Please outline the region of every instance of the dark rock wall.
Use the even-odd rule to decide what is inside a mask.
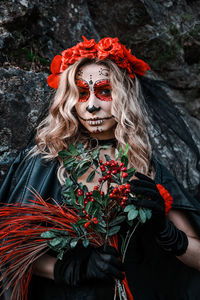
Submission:
[[[118,37],[122,43],[133,50],[134,54],[140,58],[145,59],[150,65],[152,69],[148,76],[166,81],[169,86],[166,90],[174,103],[179,108],[191,131],[198,147],[199,147],[200,125],[200,12],[200,0],[182,0],[167,1],[159,0],[117,0],[113,1],[77,0],[64,1],[48,0],[41,1],[37,0],[5,0],[0,2],[0,47],[1,53],[0,62],[1,66],[0,73],[1,90],[0,95],[0,137],[1,141],[0,150],[1,181],[9,165],[19,150],[25,146],[33,133],[39,117],[48,106],[53,92],[46,84],[46,78],[49,72],[49,65],[53,57],[64,49],[72,46],[81,40],[81,35],[98,40],[105,36]],[[151,131],[154,138],[156,151],[170,168],[175,165],[173,172],[186,188],[188,184],[186,172],[189,176],[195,189],[199,181],[199,176],[193,167],[195,163],[191,152],[179,141],[175,148],[173,145],[175,136],[169,141],[163,133],[157,131],[152,127]],[[183,171],[177,172],[175,151],[183,163]],[[188,153],[186,161],[183,153]],[[180,170],[181,161],[178,168]]]

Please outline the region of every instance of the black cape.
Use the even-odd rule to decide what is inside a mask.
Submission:
[[[174,256],[166,254],[160,250],[155,241],[151,229],[151,222],[148,222],[139,227],[133,237],[128,249],[125,262],[125,270],[129,285],[135,300],[199,300],[200,290],[200,272],[185,265]],[[61,187],[57,177],[58,162],[56,160],[49,162],[42,159],[40,155],[27,159],[26,156],[30,149],[26,149],[19,154],[12,165],[0,190],[0,202],[13,203],[18,202],[25,203],[32,197],[28,188],[35,188],[44,200],[52,198],[61,203]],[[64,286],[55,284],[54,281],[37,276],[33,276],[30,286],[28,300],[72,300],[84,300],[113,299],[113,287],[109,283],[95,282],[76,288],[71,288]],[[160,183],[169,191],[173,198],[173,208],[183,210],[187,215],[200,237],[200,203],[180,185],[161,162],[154,157],[153,162],[156,171],[155,178],[156,183]],[[8,291],[2,299],[8,300],[10,297]]]

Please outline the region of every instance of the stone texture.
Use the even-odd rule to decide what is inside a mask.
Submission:
[[[2,116],[0,122],[0,136],[1,140],[0,151],[1,179],[4,176],[9,164],[18,151],[26,145],[38,120],[38,116],[48,107],[49,99],[52,93],[45,83],[51,59],[57,54],[81,40],[81,35],[98,40],[105,36],[118,37],[122,43],[131,48],[136,56],[146,60],[150,65],[152,69],[148,76],[163,80],[168,83],[167,93],[178,107],[191,130],[197,145],[199,146],[200,110],[200,20],[200,11],[196,8],[200,7],[200,0],[174,0],[170,1],[154,0],[116,0],[112,2],[105,0],[100,1],[94,0],[72,0],[66,1],[46,0],[42,1],[36,0],[5,0],[0,2],[0,48],[1,52],[0,61],[1,66],[0,73],[1,89],[0,112]],[[149,129],[154,139],[154,146],[158,154],[173,171],[176,176],[187,188],[188,184],[188,175],[191,179],[193,187],[197,187],[199,176],[192,169],[195,164],[191,153],[186,146],[181,144],[173,135],[169,136],[153,127]],[[187,159],[179,161],[179,157],[187,152]]]
[[[8,167],[19,150],[26,146],[28,142],[33,136],[34,129],[41,114],[45,112],[49,102],[49,97],[51,96],[51,92],[46,84],[46,75],[43,73],[37,73],[30,71],[25,71],[14,68],[7,69],[0,68],[0,116],[1,114],[0,122],[0,160],[1,178],[3,177]]]

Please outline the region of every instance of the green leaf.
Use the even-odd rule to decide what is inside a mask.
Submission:
[[[129,166],[128,165],[128,157],[124,155],[122,155],[121,160],[121,162],[123,162],[125,167]]]
[[[78,203],[82,206],[80,207],[84,207],[84,199],[83,195],[78,197]]]
[[[66,167],[70,164],[71,166],[73,161],[74,163],[75,159],[71,157],[67,159],[64,161],[64,166]]]
[[[82,232],[80,228],[74,224],[71,223],[71,226],[73,229],[78,235],[79,236],[83,235],[82,234]]]
[[[75,224],[76,226],[80,226],[88,222],[88,220],[83,219],[79,219]]]
[[[123,216],[118,216],[109,223],[109,226],[114,226],[123,222],[126,218],[126,216],[122,215]]]
[[[50,241],[51,246],[53,247],[62,248],[66,246],[67,242],[68,241],[64,238],[60,237],[58,237],[54,238],[54,239]]]
[[[139,208],[139,216],[142,223],[145,223],[146,221],[146,216],[145,211],[141,208]]]
[[[94,169],[89,175],[86,181],[86,182],[90,182],[94,179],[95,173]]]
[[[135,173],[136,169],[134,168],[131,168],[127,169],[127,173],[129,175],[125,178],[128,180],[130,180]]]
[[[71,180],[67,177],[65,180],[65,183],[68,188],[73,186],[73,181]]]
[[[127,155],[127,154],[129,150],[129,144],[127,142],[126,145],[125,150],[123,155]]]
[[[98,206],[97,208],[96,204],[94,208],[93,206],[90,212],[92,218],[97,217],[99,212],[99,209],[102,207]]]
[[[89,244],[89,241],[86,237],[82,242],[83,246],[86,248],[87,248]]]
[[[99,155],[99,149],[94,150],[91,154],[92,158],[94,159],[98,159]]]
[[[128,212],[133,209],[137,209],[136,208],[133,204],[129,204],[131,205],[127,205],[124,209],[124,212]]]
[[[81,165],[83,166],[79,166],[77,172],[77,176],[79,177],[83,175],[89,168],[91,166],[91,162],[89,161],[85,162]]]
[[[42,233],[41,232],[41,237],[44,238],[55,238],[56,236],[56,234],[54,232],[50,231],[46,231]]]
[[[123,150],[121,144],[119,147],[119,159],[122,155]]]
[[[136,169],[134,168],[130,168],[128,169],[127,170],[128,175],[129,174],[133,174],[133,176],[136,171]]]
[[[136,218],[138,215],[138,211],[134,209],[131,209],[128,213],[128,220],[132,220]]]
[[[70,206],[74,205],[73,204],[73,202],[70,196],[64,195],[63,202]]]
[[[150,219],[152,216],[152,211],[149,209],[144,209],[146,214],[147,219]]]
[[[106,229],[98,224],[96,224],[95,229],[96,230],[101,233],[106,234]]]
[[[88,202],[85,207],[86,212],[89,213],[90,213],[90,211],[93,205],[93,202]]]
[[[93,164],[95,165],[96,169],[99,167],[99,163],[98,159],[93,159]]]
[[[102,204],[102,201],[100,191],[94,190],[93,191],[93,196],[96,201],[101,204]]]
[[[66,170],[72,172],[76,166],[76,161],[75,160],[73,161],[69,162],[71,163],[64,164]]]
[[[71,248],[75,248],[78,242],[79,238],[73,238],[75,239],[71,240],[70,245]]]
[[[99,223],[98,224],[103,227],[106,227],[107,226],[105,221],[104,221],[102,217],[100,220],[99,218]]]
[[[71,153],[76,156],[77,155],[79,154],[76,148],[73,144],[69,144],[69,147],[68,148]]]
[[[63,250],[59,251],[59,252],[57,256],[58,259],[61,260],[63,259],[63,256],[65,251]]]
[[[85,185],[84,184],[82,188],[84,192],[84,193],[88,192],[88,187]]]
[[[119,232],[120,228],[120,226],[113,226],[115,227],[111,227],[108,233],[108,236],[112,236],[117,233]]]
[[[104,157],[105,155],[106,161],[111,161],[111,157],[109,155],[105,154]]]
[[[52,229],[50,230],[58,235],[62,235],[63,237],[63,235],[67,236],[68,239],[69,237],[69,232],[65,230],[62,230]]]
[[[70,196],[73,202],[75,201],[76,204],[76,197],[72,186],[69,191]]]
[[[103,203],[106,208],[109,204],[111,200],[112,199],[108,196],[110,195],[104,195],[103,202]]]
[[[66,150],[61,150],[63,151],[59,151],[58,154],[60,157],[65,157],[73,155],[72,154]]]

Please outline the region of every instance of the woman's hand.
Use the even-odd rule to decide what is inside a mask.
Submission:
[[[152,216],[151,220],[154,234],[155,234],[157,243],[161,248],[167,252],[178,256],[183,254],[186,252],[188,245],[188,239],[185,233],[177,228],[174,224],[167,219],[165,215],[165,202],[158,189],[156,185],[155,181],[143,174],[136,171],[135,175],[139,179],[130,181],[132,192],[137,195],[142,195],[145,197],[142,199],[138,199],[134,201],[134,205],[141,207],[148,208],[152,210]]]
[[[86,248],[81,245],[77,245],[75,248],[70,250],[66,252],[62,260],[57,260],[54,270],[54,278],[57,283],[64,283],[71,286],[76,286],[88,280],[104,280],[123,279],[124,277],[122,270],[122,264],[119,258],[119,255],[115,248],[110,246],[106,244],[106,245],[96,248],[89,246]]]

